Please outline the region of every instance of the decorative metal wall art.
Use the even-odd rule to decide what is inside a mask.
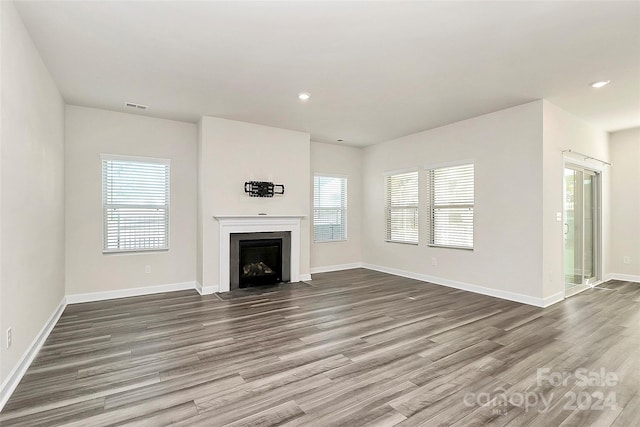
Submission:
[[[271,183],[273,182],[255,181],[249,181],[244,183],[244,191],[249,194],[250,197],[273,197],[274,194],[283,195],[284,193],[284,185],[276,184]]]

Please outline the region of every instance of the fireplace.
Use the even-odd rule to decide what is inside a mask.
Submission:
[[[249,287],[269,285],[290,281],[291,232],[264,232],[260,233],[230,233],[230,290]]]
[[[309,274],[300,274],[301,260],[301,222],[305,215],[215,215],[214,217],[219,225],[219,235],[218,239],[219,251],[218,285],[204,284],[198,289],[201,294],[209,294],[215,292],[226,292],[230,290],[232,281],[238,284],[239,278],[235,281],[231,278],[238,273],[237,263],[232,267],[231,258],[239,256],[239,249],[231,247],[236,237],[231,237],[237,234],[274,233],[284,232],[289,245],[283,243],[283,262],[289,263],[287,267],[283,269],[283,281],[295,282],[312,279]],[[287,280],[285,274],[289,275]],[[202,280],[207,282],[207,278]]]

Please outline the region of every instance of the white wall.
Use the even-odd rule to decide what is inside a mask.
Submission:
[[[198,151],[199,161],[200,212],[199,218],[202,235],[198,257],[202,258],[201,286],[218,290],[219,266],[219,225],[213,215],[256,215],[260,213],[298,215],[306,215],[301,225],[301,256],[300,275],[309,275],[309,251],[310,149],[309,134],[247,123],[204,116],[201,121]],[[268,181],[285,185],[285,195],[271,198],[253,198],[244,193],[244,182],[251,180]]]
[[[195,282],[196,272],[197,160],[197,128],[195,124],[67,105],[66,110],[65,185],[66,201],[66,291],[68,295],[108,291],[189,282]],[[102,254],[102,231],[103,227],[100,153],[171,159],[170,250],[129,254]],[[151,266],[151,273],[145,273],[145,265]]]
[[[2,339],[0,354],[0,382],[5,380],[61,302],[64,295],[64,109],[63,100],[21,21],[12,2],[1,1],[1,140],[0,170],[1,218],[0,232],[2,248],[0,267],[0,328]],[[9,350],[5,345],[5,330],[10,327],[13,331],[13,345]]]
[[[417,274],[454,285],[473,285],[496,294],[535,301],[542,297],[541,281],[542,263],[541,205],[542,191],[542,100],[485,115],[365,148],[363,168],[364,197],[363,216],[363,256],[365,263]],[[421,226],[419,246],[384,242],[384,208],[383,175],[386,171],[419,168],[424,180],[424,166],[473,158],[475,165],[474,251],[427,247],[426,241],[426,198],[423,190],[420,195]],[[431,264],[432,257],[436,259],[436,267]]]
[[[361,229],[362,219],[362,160],[363,150],[359,148],[315,142],[311,142],[311,190],[310,209],[313,213],[313,174],[319,174],[342,175],[347,177],[347,241],[315,243],[313,241],[313,230],[311,230],[311,271],[321,271],[328,267],[343,266],[347,264],[362,263]]]
[[[563,223],[556,220],[556,214],[563,211],[563,175],[564,167],[562,151],[569,149],[607,161],[609,160],[608,138],[606,133],[590,125],[547,101],[543,101],[543,169],[544,173],[542,185],[544,189],[541,210],[543,229],[543,291],[545,298],[564,292],[563,259]],[[591,160],[586,163],[592,167],[602,170],[602,242],[603,260],[607,260],[610,245],[609,228],[609,169],[597,161]],[[570,154],[566,157],[584,161],[584,156]],[[600,267],[604,277],[610,268],[605,264]]]
[[[631,129],[610,134],[611,168],[611,245],[609,272],[618,276],[625,275],[628,280],[640,281],[640,128]],[[629,257],[629,264],[623,263],[623,257]]]
[[[197,202],[196,229],[196,278],[197,286],[201,289],[203,281],[203,229],[202,210],[203,202],[202,197],[203,193],[202,186],[202,125],[203,120],[199,121],[197,126],[198,130],[197,141]]]

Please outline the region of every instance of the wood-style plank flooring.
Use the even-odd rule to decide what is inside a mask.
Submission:
[[[187,291],[68,306],[0,416],[0,425],[47,426],[167,425],[186,426],[326,426],[445,425],[548,426],[622,426],[639,425],[640,408],[640,284],[612,281],[605,285],[612,290],[591,289],[544,310],[538,308],[358,268],[350,271],[317,274],[307,286],[226,300]],[[589,384],[582,378],[589,374],[609,383]]]

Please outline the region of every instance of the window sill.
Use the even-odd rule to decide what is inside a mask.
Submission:
[[[428,244],[429,247],[438,248],[453,249],[469,251],[473,251],[475,249],[472,247],[466,247],[452,246],[442,245]]]
[[[389,240],[385,240],[385,242],[390,243],[395,243],[409,245],[417,246],[420,244],[417,242],[411,242],[399,241]]]
[[[102,253],[104,255],[138,255],[163,252],[169,252],[170,248],[165,249],[146,249],[124,250],[103,250]]]

